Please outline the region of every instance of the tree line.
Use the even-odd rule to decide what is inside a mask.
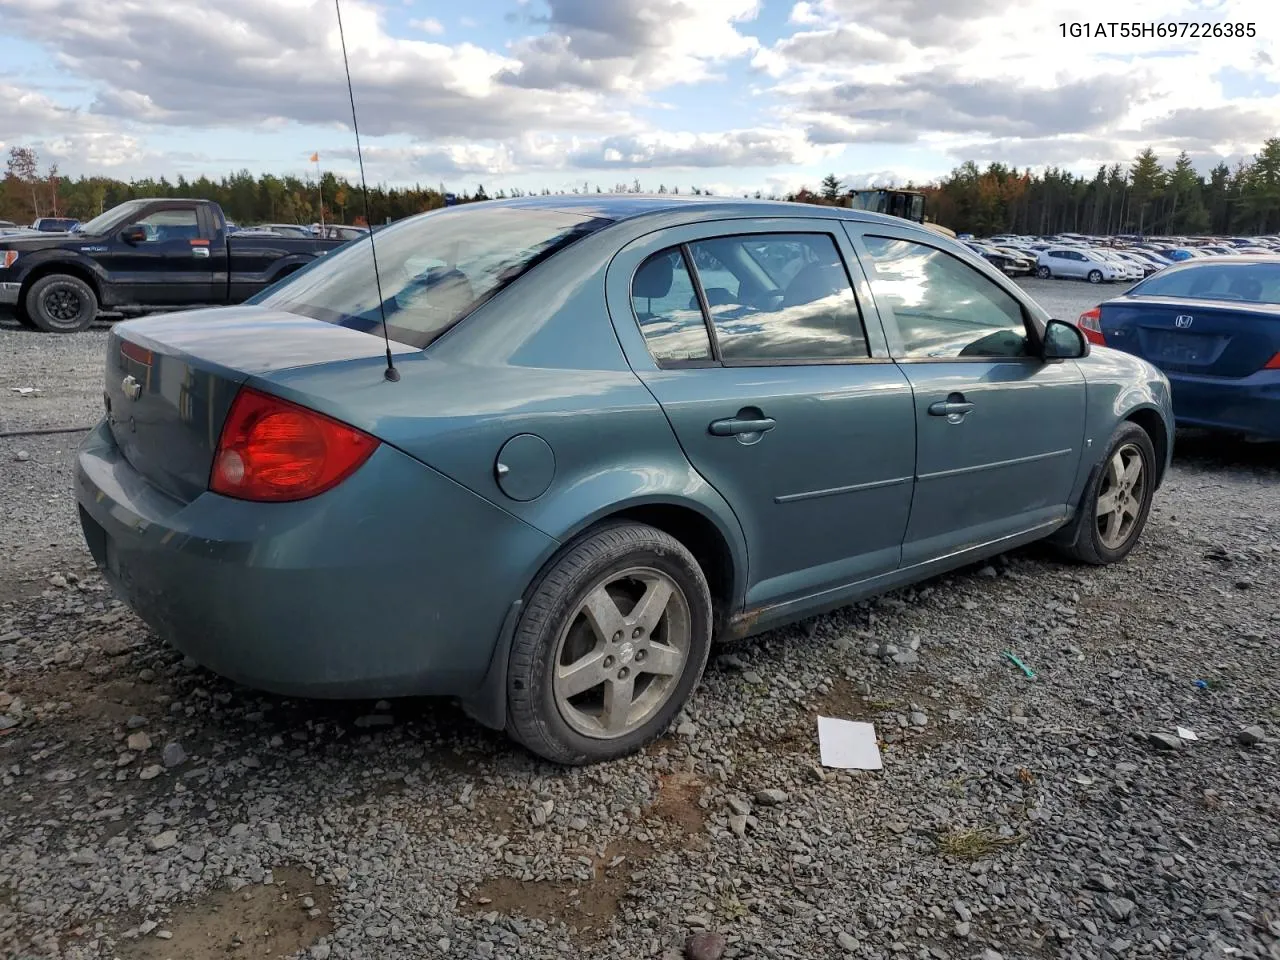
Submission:
[[[1140,152],[1129,165],[1101,166],[1092,178],[1053,167],[1038,173],[992,162],[983,171],[973,162],[964,163],[938,182],[918,187],[926,196],[927,218],[961,232],[1039,234],[1059,233],[1174,235],[1271,233],[1280,231],[1280,139],[1268,139],[1257,154],[1232,168],[1221,162],[1205,177],[1197,172],[1185,151],[1166,169],[1150,147]],[[122,180],[100,176],[62,178],[55,164],[41,172],[39,157],[32,147],[16,146],[10,149],[0,191],[0,219],[23,223],[42,216],[66,216],[86,220],[119,203],[139,197],[202,198],[217,201],[231,219],[243,224],[331,222],[365,224],[361,187],[328,171],[318,180],[241,171],[221,177]],[[446,205],[444,186],[391,187],[380,184],[369,187],[369,219],[378,224]],[[770,199],[830,204],[843,203],[852,192],[832,173],[815,190],[803,189]],[[540,194],[640,193],[643,186],[637,181],[607,185],[584,183],[566,190],[541,189]],[[491,195],[479,184],[474,190],[449,195],[458,203],[528,195],[528,191],[501,189]],[[681,188],[661,185],[656,192],[680,194]],[[697,195],[711,192],[696,186],[685,191]]]

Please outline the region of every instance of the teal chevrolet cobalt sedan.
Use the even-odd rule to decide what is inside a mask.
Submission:
[[[369,242],[352,243],[237,307],[189,311],[115,324],[106,353],[105,417],[79,450],[76,488],[85,539],[109,582],[160,636],[213,671],[244,684],[289,695],[338,698],[447,695],[544,758],[577,765],[628,754],[663,732],[697,685],[714,638],[758,633],[1047,537],[1083,563],[1119,562],[1136,544],[1171,456],[1173,419],[1166,377],[1141,358],[1088,343],[1074,325],[1051,319],[1012,282],[960,244],[904,220],[838,208],[697,198],[609,196],[535,198],[452,207],[390,225]]]

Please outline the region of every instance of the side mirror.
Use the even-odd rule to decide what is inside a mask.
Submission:
[[[1047,322],[1042,342],[1041,354],[1043,359],[1047,361],[1084,358],[1089,355],[1090,346],[1082,331],[1075,325],[1060,320],[1052,319]]]
[[[138,224],[127,226],[121,233],[121,238],[125,243],[135,244],[145,242],[147,238],[147,232],[145,227]]]

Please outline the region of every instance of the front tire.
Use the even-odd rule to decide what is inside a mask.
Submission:
[[[27,315],[36,329],[52,333],[72,333],[87,329],[97,315],[99,307],[95,292],[88,284],[74,276],[62,274],[50,274],[35,281],[28,290],[24,302]]]
[[[1083,496],[1078,516],[1070,528],[1072,536],[1060,543],[1066,554],[1077,561],[1093,565],[1105,565],[1121,561],[1136,546],[1147,521],[1154,493],[1157,467],[1155,450],[1150,436],[1137,424],[1125,421],[1114,433],[1106,454]]]
[[[705,668],[712,634],[712,607],[708,582],[693,555],[672,536],[644,524],[624,523],[601,528],[568,547],[533,589],[513,640],[507,675],[508,733],[535,754],[558,763],[576,765],[613,759],[633,753],[663,734],[688,698]]]
[[[1092,284],[1098,284],[1102,282],[1103,276],[1101,272],[1097,269],[1089,271],[1087,279]]]
[[[1041,279],[1049,279],[1051,276],[1051,271],[1049,267],[1045,266],[1039,266],[1036,271],[1036,276]]]

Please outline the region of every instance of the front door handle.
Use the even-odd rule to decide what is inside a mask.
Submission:
[[[943,417],[960,417],[974,409],[974,403],[958,399],[947,398],[948,400],[934,402],[928,409],[929,415]]]
[[[709,425],[709,430],[712,435],[725,437],[764,433],[774,428],[776,421],[771,418],[764,417],[753,419],[740,418],[736,417],[714,421]]]

